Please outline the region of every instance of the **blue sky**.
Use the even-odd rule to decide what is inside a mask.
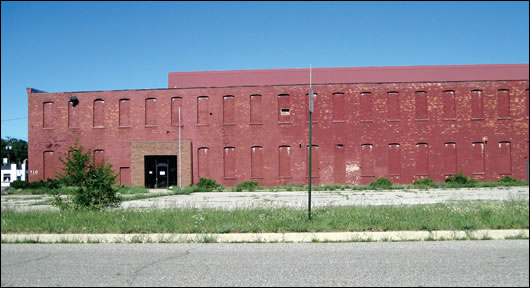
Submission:
[[[529,64],[529,2],[219,2],[1,2],[1,136],[27,140],[27,97],[25,89],[29,87],[51,92],[161,88],[166,88],[168,72],[223,70],[270,69],[313,67],[349,67],[382,66],[485,64]]]

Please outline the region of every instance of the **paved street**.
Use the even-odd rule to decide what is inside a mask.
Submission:
[[[529,275],[529,249],[528,240],[491,240],[483,241],[399,242],[344,243],[266,244],[47,244],[2,244],[1,249],[1,286],[8,286],[520,286],[528,287]]]

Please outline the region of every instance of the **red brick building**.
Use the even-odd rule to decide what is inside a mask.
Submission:
[[[92,150],[97,162],[104,157],[120,174],[120,184],[159,186],[176,184],[180,164],[183,185],[199,182],[199,177],[213,178],[219,183],[229,186],[250,180],[259,181],[261,185],[278,185],[307,182],[309,69],[184,72],[169,72],[168,89],[158,89],[48,93],[28,88],[29,142],[29,180],[33,181],[53,176],[62,169],[58,157],[67,155],[69,147],[78,139],[83,146]],[[505,175],[525,180],[529,150],[529,97],[529,64],[506,65],[417,66],[411,67],[316,68],[312,70],[313,89],[317,95],[313,117],[313,184],[343,183],[364,185],[384,175],[396,183],[410,183],[417,178],[430,177],[435,181],[443,181],[446,176],[461,173],[480,180],[495,180]],[[181,151],[179,160],[179,127]],[[179,124],[179,106],[182,118]]]

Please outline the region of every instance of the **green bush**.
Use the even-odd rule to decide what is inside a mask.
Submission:
[[[518,179],[515,179],[509,176],[504,176],[504,177],[498,180],[497,182],[505,184],[522,184],[525,182]]]
[[[28,185],[29,187],[29,182],[26,181],[16,180],[10,184],[10,188],[11,187],[15,189],[27,189]]]
[[[204,178],[200,178],[199,181],[196,186],[197,186],[197,191],[193,191],[196,192],[209,192],[222,189],[222,185],[215,183],[217,182],[213,179]]]
[[[388,179],[384,177],[382,177],[370,183],[369,186],[372,189],[390,189],[392,186],[392,182]]]
[[[462,172],[458,174],[457,174],[454,176],[447,177],[445,180],[446,183],[451,185],[452,186],[458,186],[462,185],[469,186],[474,186],[474,185],[479,182],[475,179],[470,178],[462,174]]]
[[[414,186],[425,186],[434,187],[436,186],[432,180],[431,178],[427,177],[420,180],[415,180],[413,183]]]
[[[73,186],[77,187],[73,196],[68,198],[66,201],[57,194],[54,194],[54,200],[53,204],[63,209],[78,209],[85,208],[99,210],[106,207],[114,207],[120,205],[121,199],[117,194],[118,189],[112,186],[117,182],[117,174],[114,174],[111,164],[105,165],[105,162],[96,165],[91,158],[91,151],[83,152],[83,147],[76,143],[74,146],[69,146],[72,152],[71,156],[65,159],[59,158],[64,166],[63,173],[58,175],[60,181],[54,180],[51,181],[47,180],[47,184],[51,187],[61,182],[68,186]]]
[[[259,184],[257,181],[245,181],[247,182],[243,182],[237,185],[236,185],[234,190],[237,192],[246,191],[255,191]]]

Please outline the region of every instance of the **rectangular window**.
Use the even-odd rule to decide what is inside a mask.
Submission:
[[[289,94],[282,94],[278,95],[278,122],[281,123],[289,123],[290,121],[290,108],[291,110],[290,98]]]
[[[337,184],[345,183],[345,172],[346,168],[345,163],[345,158],[344,145],[342,144],[338,144],[335,146],[334,155],[334,179]]]
[[[225,147],[224,150],[224,175],[225,179],[229,179],[237,177],[236,176],[236,162],[235,147]]]
[[[479,120],[484,118],[483,97],[483,92],[480,90],[474,90],[472,91],[471,92],[471,105],[472,111],[471,116],[472,120]]]
[[[45,151],[43,154],[43,162],[44,170],[43,179],[51,178],[54,179],[55,177],[55,165],[54,152],[52,151]]]
[[[388,92],[387,95],[387,102],[388,120],[391,121],[400,121],[400,106],[399,93],[397,92]]]
[[[182,97],[172,97],[171,100],[171,125],[174,126],[182,126],[182,123],[179,123],[179,108],[180,110],[180,117],[181,121],[183,119],[182,102]]]
[[[94,160],[94,164],[97,166],[102,165],[104,162],[104,150],[100,150],[102,149],[98,150],[94,150]]]
[[[456,143],[450,142],[444,144],[443,160],[444,174],[447,175],[456,175],[457,173],[457,160],[456,147]]]
[[[209,167],[209,161],[208,157],[209,148],[205,147],[202,147],[198,149],[198,172],[199,178],[210,178]]]
[[[130,100],[128,99],[120,99],[119,114],[119,126],[122,127],[130,127]]]
[[[429,153],[428,144],[426,143],[419,143],[417,144],[416,145],[416,175],[421,176],[425,176],[429,175]]]
[[[472,173],[475,174],[484,174],[485,172],[485,147],[484,142],[473,142],[472,145]]]
[[[104,104],[104,100],[102,99],[95,99],[93,103],[93,127],[99,128],[103,128],[104,127],[105,115]]]
[[[44,103],[43,104],[43,128],[54,128],[54,121],[55,123],[54,114],[54,103],[52,102],[46,102]]]
[[[375,176],[374,171],[374,160],[373,145],[371,144],[365,144],[361,145],[361,176]]]
[[[504,142],[499,142],[498,146],[497,161],[497,170],[499,175],[508,175],[512,173],[511,168],[511,143],[506,141],[502,141]]]
[[[415,104],[416,120],[427,120],[428,118],[428,104],[427,93],[424,91],[418,91],[416,92],[415,93]]]
[[[156,126],[157,124],[156,118],[157,114],[156,107],[156,98],[148,98],[146,99],[145,100],[145,126]]]
[[[455,120],[456,118],[456,105],[455,92],[452,90],[447,90],[443,92],[443,98],[444,116],[444,120]]]
[[[251,147],[251,178],[263,178],[263,147],[259,146],[255,146]]]
[[[223,97],[223,123],[226,124],[235,124],[235,100],[234,96],[230,95],[228,95]]]
[[[250,98],[250,123],[253,124],[262,124],[262,99],[261,95],[251,95]]]
[[[371,122],[373,119],[373,100],[372,93],[370,92],[362,92],[360,95],[360,108],[361,122]]]
[[[208,119],[209,117],[209,104],[208,97],[206,96],[201,96],[197,98],[197,124],[200,125],[208,125],[209,123]]]
[[[79,128],[79,107],[78,102],[70,101],[68,103],[68,127],[71,128]]]
[[[280,146],[279,149],[279,176],[282,177],[291,177],[291,147],[289,146]]]
[[[343,122],[345,121],[344,108],[345,103],[344,100],[344,93],[334,93],[332,97],[333,97],[333,122]]]
[[[311,172],[312,178],[314,178],[319,177],[320,173],[319,158],[319,147],[316,145],[312,145],[311,166]],[[306,161],[306,177],[310,176],[309,175],[309,168],[308,161]],[[307,145],[306,150],[307,155],[306,159],[309,159],[309,145]]]
[[[497,99],[498,119],[510,119],[510,99],[509,90],[505,89],[500,89],[499,91],[498,89]]]
[[[400,175],[401,165],[400,149],[400,145],[396,143],[394,143],[388,145],[388,174],[392,176],[399,175]]]
[[[130,168],[128,167],[120,167],[120,184],[123,185],[129,185],[131,184],[130,177]]]

